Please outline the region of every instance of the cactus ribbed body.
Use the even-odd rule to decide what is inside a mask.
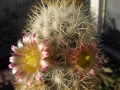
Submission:
[[[82,48],[82,44],[80,44],[80,42],[84,43],[84,45],[88,45],[92,42],[95,46],[97,43],[97,38],[96,40],[97,32],[97,27],[94,22],[92,15],[86,15],[85,13],[86,9],[84,9],[84,6],[80,5],[76,5],[76,1],[74,0],[42,0],[42,5],[38,6],[34,6],[34,8],[30,11],[32,11],[32,15],[30,15],[30,17],[28,21],[25,30],[22,32],[26,33],[30,32],[33,35],[35,33],[37,34],[37,38],[38,42],[45,41],[43,40],[48,40],[46,46],[49,47],[48,53],[49,51],[50,55],[51,56],[47,58],[48,62],[52,63],[54,65],[52,68],[48,68],[48,72],[47,73],[45,72],[41,73],[42,79],[43,77],[44,84],[39,83],[39,82],[34,79],[31,81],[30,90],[97,90],[95,85],[98,80],[95,76],[93,78],[89,78],[88,74],[87,76],[87,71],[81,70],[84,72],[83,79],[80,80],[79,74],[78,73],[74,73],[73,67],[71,67],[71,63],[69,55],[73,56],[72,57],[72,59],[75,55],[77,58],[77,54],[74,55],[70,53],[73,52],[77,52],[72,50],[72,48],[76,48],[80,46],[80,48]],[[14,83],[16,88],[16,90],[21,90],[28,89],[22,83],[18,84]],[[89,56],[85,56],[86,54],[85,52],[89,52],[88,54],[92,52],[85,50],[89,48],[85,47],[85,49],[83,53],[82,53],[87,59],[87,60],[91,59],[92,55],[96,55],[90,54]],[[90,65],[92,63],[88,61],[87,61],[85,62],[89,62]],[[94,66],[91,68],[96,69]],[[75,58],[75,60],[80,60],[76,58]],[[84,64],[80,64],[78,65],[82,65]],[[81,56],[80,56],[80,57],[85,58]],[[84,60],[83,63],[85,63]],[[89,66],[87,69],[88,70]]]

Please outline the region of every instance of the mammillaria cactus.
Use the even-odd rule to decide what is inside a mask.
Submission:
[[[96,26],[92,17],[92,15],[85,15],[85,11],[84,6],[77,4],[77,0],[42,0],[42,5],[38,6],[34,6],[34,9],[32,9],[32,15],[30,15],[30,20],[28,20],[26,27],[24,31],[25,35],[23,38],[23,42],[18,41],[18,48],[14,46],[12,46],[12,50],[16,53],[12,53],[13,56],[9,58],[11,63],[8,67],[13,68],[13,73],[18,82],[14,82],[15,90],[27,90],[28,87],[31,90],[98,90],[96,86],[98,80],[96,76],[95,75],[99,70],[99,66],[101,63],[101,58],[98,56],[99,50],[97,47],[98,41],[96,38],[97,34],[97,30]]]

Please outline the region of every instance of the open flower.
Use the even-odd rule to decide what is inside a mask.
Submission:
[[[13,45],[12,46],[11,48],[14,53],[10,53],[13,55],[10,58],[10,60],[11,64],[9,64],[9,68],[12,68],[12,73],[16,75],[15,76],[18,82],[20,82],[24,79],[26,82],[27,86],[31,85],[30,84],[30,82],[33,76],[38,80],[42,82],[43,82],[41,77],[40,70],[43,71],[47,71],[48,61],[47,63],[45,59],[50,55],[47,51],[48,47],[45,46],[45,44],[47,41],[47,40],[43,42],[39,45],[37,44],[36,35],[35,33],[31,38],[29,34],[28,34],[23,37],[23,41],[22,43],[20,39],[17,44],[18,44],[18,47],[17,47]]]
[[[80,43],[80,46],[76,48],[73,49],[70,55],[70,62],[72,67],[73,65],[74,69],[74,73],[77,73],[80,77],[80,79],[82,79],[84,75],[84,72],[87,72],[88,76],[93,77],[91,76],[96,74],[95,73],[94,69],[96,65],[100,64],[100,58],[98,56],[99,49],[97,47],[96,48],[94,44],[90,43],[87,45],[82,44],[84,43]]]

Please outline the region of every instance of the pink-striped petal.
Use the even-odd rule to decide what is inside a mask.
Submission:
[[[79,69],[76,69],[72,72],[75,73],[79,72]]]
[[[19,79],[22,80],[26,78],[27,76],[26,72],[23,73],[23,74],[19,76]]]
[[[31,73],[30,75],[26,77],[26,84],[29,89],[30,85],[30,84],[32,77]]]
[[[73,51],[70,55],[76,57],[77,56],[76,53],[78,53]]]
[[[48,48],[44,46],[47,42],[49,40],[46,40],[42,42],[39,46],[39,50],[42,51],[45,49],[46,49]]]
[[[46,51],[42,51],[41,53],[42,55],[42,59],[44,59],[49,56],[51,55],[47,52]]]
[[[92,68],[88,73],[88,76],[91,78],[94,74],[95,76],[95,72]]]
[[[11,63],[13,64],[9,64],[8,66],[9,68],[13,68],[18,65]]]
[[[28,36],[29,35],[25,35],[24,37],[23,35],[23,42],[27,47],[31,49],[32,48],[31,41]]]
[[[20,66],[16,65],[18,66],[15,66],[12,70],[12,74],[14,74],[18,71],[20,70]]]
[[[48,71],[46,66],[42,66],[41,64],[40,69],[42,71],[48,72]]]
[[[19,83],[22,79],[18,78],[25,73],[25,71],[21,71],[21,70],[17,72],[16,75],[16,79]]]
[[[99,51],[97,48],[94,52],[94,55],[97,56]]]
[[[71,64],[72,66],[76,66],[77,64],[72,62]]]
[[[88,48],[90,48],[92,46],[92,42],[90,42],[87,47]]]
[[[44,46],[41,51],[45,51],[49,49],[48,47]]]
[[[82,43],[80,43],[80,46],[83,51],[84,48],[84,44]]]
[[[35,48],[37,46],[36,37],[36,33],[35,33],[32,38],[32,44]]]
[[[17,53],[11,53],[12,56],[23,57],[26,55],[15,54]]]
[[[84,74],[82,73],[79,74],[79,79],[82,80],[84,76]]]
[[[70,55],[71,60],[76,60],[76,57],[72,55]]]
[[[42,83],[43,83],[43,80],[41,76],[39,70],[35,75],[36,79]]]
[[[33,77],[33,72],[29,71],[31,72],[27,72],[26,77],[25,79],[27,88],[31,87],[30,86],[31,81]]]
[[[17,47],[13,45],[11,47],[12,51],[13,51],[18,54],[22,53],[21,52],[21,50]]]
[[[23,45],[20,39],[19,39],[17,43],[17,44],[19,48],[23,47]]]

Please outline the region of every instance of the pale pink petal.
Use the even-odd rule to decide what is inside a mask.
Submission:
[[[12,70],[13,75],[14,74],[19,70],[20,70],[21,67],[17,65],[18,66],[15,66]]]
[[[32,44],[35,48],[37,46],[36,37],[36,33],[35,33],[32,38]]]
[[[88,76],[91,78],[94,74],[95,76],[95,72],[92,68],[88,73]]]
[[[18,54],[20,54],[22,52],[21,49],[20,49],[17,47],[13,45],[11,47],[12,51],[13,51]]]
[[[37,73],[35,75],[36,79],[42,83],[43,83],[43,80],[39,71],[37,71]]]
[[[49,65],[43,60],[41,60],[40,65],[40,70],[43,71],[47,72],[47,68],[45,68]]]
[[[18,82],[18,83],[23,81],[21,80],[23,79],[19,78],[15,80]]]
[[[11,53],[12,56],[23,57],[26,55],[15,54],[17,53]]]
[[[32,42],[28,37],[26,40],[26,44],[24,45],[28,46],[31,50],[33,47]]]
[[[26,52],[27,50],[27,52],[31,50],[30,49],[24,46],[21,46],[20,48],[13,45],[11,47],[12,51],[13,51],[17,54],[25,54]]]
[[[22,79],[18,78],[25,73],[25,71],[19,70],[16,74],[16,79],[19,83]]]
[[[45,51],[49,49],[48,47],[44,46],[41,51]]]
[[[24,62],[25,58],[26,57],[21,57],[11,56],[10,58],[9,56],[9,61],[12,63],[16,64],[20,64]]]
[[[18,79],[22,80],[26,78],[27,76],[26,72],[24,73],[18,77],[20,78]]]
[[[98,68],[101,68],[102,66],[102,64],[98,63],[94,65]]]
[[[94,52],[94,55],[97,56],[99,51],[97,48]]]
[[[23,42],[27,47],[31,49],[32,48],[31,44],[31,40],[29,39],[28,35],[24,35],[26,36],[23,36]]]
[[[39,50],[42,51],[45,49],[46,49],[48,48],[44,46],[45,44],[48,40],[46,40],[42,42],[39,46]]]
[[[41,60],[40,63],[42,66],[48,66],[48,65],[45,60]]]
[[[25,45],[26,43],[26,37],[25,39],[26,35],[24,35],[23,38],[23,40],[22,40]]]
[[[16,65],[16,64],[12,63],[13,64],[9,64],[8,66],[9,68],[13,68],[18,65]]]
[[[45,51],[44,51],[41,52],[42,56],[42,60],[43,59],[47,57],[51,55],[47,52]]]
[[[90,48],[92,45],[92,43],[89,43],[87,47],[88,48]]]
[[[30,87],[30,83],[32,78],[32,75],[31,74],[27,76],[26,79],[26,84],[28,88]]]
[[[69,55],[72,56],[76,57],[77,56],[76,53],[78,52],[73,52]]]
[[[83,50],[85,46],[84,45],[83,43],[80,43],[80,48]]]
[[[19,48],[23,47],[23,45],[21,41],[22,40],[18,40],[17,44]]]
[[[39,45],[38,46],[40,51],[42,51],[43,45],[41,44]]]
[[[14,57],[16,56],[11,56],[10,58],[9,56],[9,61],[13,63],[18,60]],[[18,57],[18,59],[19,59],[19,58]]]
[[[92,50],[94,47],[94,45],[92,43],[88,48],[90,49],[88,50]]]
[[[40,69],[42,71],[48,72],[48,71],[46,66],[42,66],[41,64]]]

